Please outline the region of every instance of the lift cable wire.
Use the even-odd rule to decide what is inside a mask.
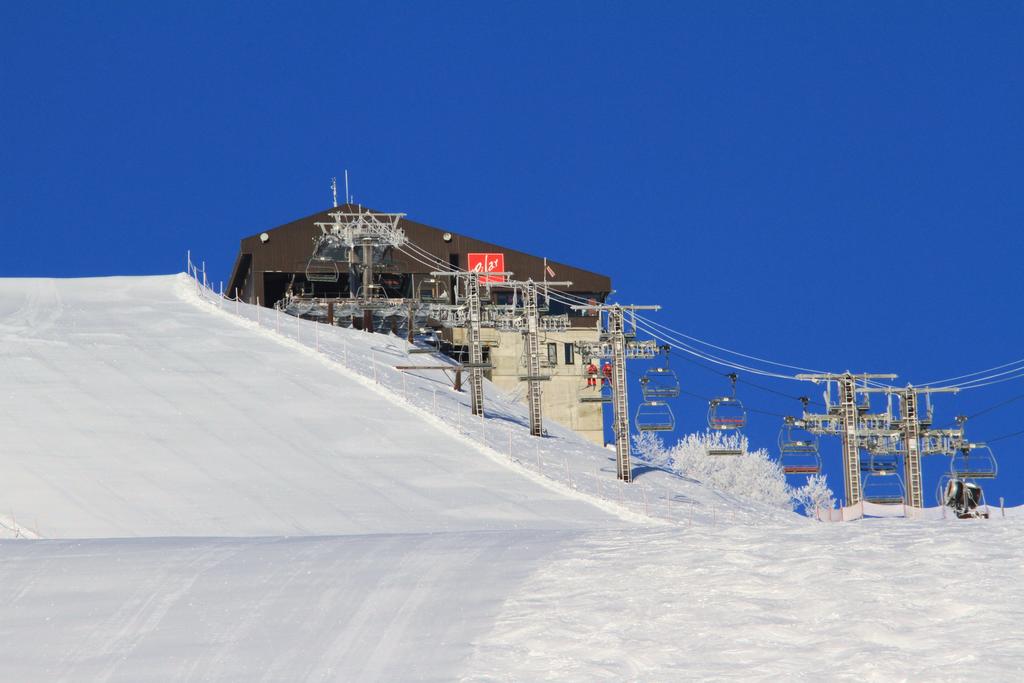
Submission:
[[[760,390],[769,393],[797,401],[801,400],[802,397],[790,394],[762,385],[752,382],[744,378],[738,377],[737,382]],[[720,369],[715,368],[688,355],[683,355],[682,360],[698,366],[718,376],[724,376]],[[821,401],[811,400],[809,402],[814,405],[825,406]]]
[[[1023,368],[1017,364],[1022,361],[1016,361],[984,370],[929,383],[933,385],[960,379],[968,380],[955,385],[962,390],[980,388],[1024,377],[1024,373],[1013,374]],[[679,348],[687,353],[684,359],[716,374],[720,374],[717,370],[695,359],[699,358],[735,369],[749,370],[713,357],[709,357],[677,339],[669,338],[676,331],[640,316],[635,317],[655,329],[647,329],[655,338],[677,342]],[[452,265],[441,260],[411,242],[407,242],[409,250],[399,246],[401,251],[423,265],[452,273],[457,270]],[[553,293],[549,291],[548,296],[552,299],[568,305],[577,305],[590,303],[584,298],[564,292]],[[1024,398],[1022,394],[979,411],[968,417],[975,418]],[[748,381],[742,380],[746,384],[756,388],[790,398],[798,398]],[[991,443],[1023,435],[1023,430],[987,440]],[[777,417],[784,417],[779,414],[754,408],[748,408],[752,412]],[[707,402],[708,398],[683,390],[680,392]],[[1011,366],[1017,366],[1003,372],[981,377],[986,372],[1001,370]],[[780,378],[793,379],[787,376],[780,376],[773,373],[757,373]],[[656,329],[669,331],[658,333]],[[696,339],[679,333],[688,339]],[[719,349],[723,347],[706,344]],[[744,357],[748,356],[736,353]]]
[[[1010,372],[1018,372],[1018,374],[982,382],[981,379],[989,379],[987,378],[979,378],[976,383],[966,382],[961,384],[947,385],[946,386],[958,388],[962,391],[984,387],[1002,383],[1018,379],[1024,377],[1024,366],[1022,366],[998,375],[994,375],[991,377],[997,377],[1000,375],[1004,375]]]
[[[795,377],[765,370],[729,360],[692,346],[683,339],[750,360],[786,368],[811,372],[821,372],[816,370],[769,360],[722,347],[673,329],[638,314],[634,318],[639,330],[642,320],[646,332],[658,339],[674,342],[674,346],[688,354],[728,368],[779,379],[795,380]],[[944,385],[964,390],[980,388],[1024,377],[1024,365],[1018,365],[1022,360],[926,384],[931,386],[958,379],[967,379],[957,384]],[[450,272],[458,270],[450,264],[443,261],[411,241],[397,248],[423,265]],[[590,303],[583,297],[558,290],[546,292],[551,299],[567,305],[583,305]],[[1002,372],[980,377],[986,372],[1006,368],[1010,366],[1017,366]],[[871,386],[885,386],[882,382],[868,381]],[[767,391],[772,390],[757,386]]]
[[[743,378],[738,378],[737,382],[763,391],[797,401],[801,400],[802,397],[775,390],[769,387],[752,382]],[[693,364],[702,368],[718,377],[728,376],[728,373],[724,373],[719,369],[695,359],[685,354],[681,359],[686,362]],[[553,333],[548,333],[547,337],[559,342],[568,343],[572,341],[558,336]],[[824,403],[812,399],[808,403],[824,407]]]
[[[753,356],[712,344],[711,343],[667,327],[638,314],[635,318],[656,327],[678,335],[695,343],[701,344],[721,352],[732,354],[750,360],[790,369],[813,373],[820,373],[821,371],[777,362]]]
[[[407,250],[405,247],[411,245],[411,242],[406,242],[406,244],[397,247],[397,249],[422,265],[424,265],[431,269],[452,271],[453,269],[450,264],[438,261],[431,255],[429,255],[430,261],[425,260],[414,251]]]
[[[789,394],[767,387],[754,383],[742,378],[738,378],[738,383],[744,384],[761,390],[766,392],[775,394],[790,399],[799,401],[802,397]],[[824,407],[824,403],[818,400],[810,399],[808,404],[811,404]]]
[[[707,361],[721,365],[732,369],[768,377],[773,377],[781,379],[796,380],[793,376],[784,375],[737,363],[703,352],[691,346],[684,341],[667,332],[658,330],[636,322],[637,330],[643,331],[655,338],[664,341],[671,342],[672,347]]]
[[[988,407],[978,412],[968,416],[967,417],[972,420],[983,415],[984,415],[1001,407],[1017,401],[1024,398],[1024,394],[1021,394],[1005,400]]]
[[[700,340],[658,323],[638,314],[634,321],[638,330],[642,330],[659,340],[672,342],[674,346],[686,353],[729,368],[773,378],[800,381],[794,376],[781,374],[742,364],[710,353],[697,348],[684,341],[674,335],[679,335],[689,340],[694,340],[716,349],[724,348]],[[585,303],[584,298],[562,292],[550,294],[552,299],[566,304],[573,305],[572,299]],[[725,350],[731,353],[744,357],[785,367],[803,370],[805,368],[778,363],[736,352]],[[797,400],[799,397],[779,392],[747,382],[753,386]],[[879,382],[870,382],[876,386],[886,386]]]
[[[997,442],[1006,439],[1019,436],[1024,434],[1024,430],[1020,430],[1012,433],[1003,435],[992,439],[988,439],[983,442],[989,444]]]
[[[989,375],[968,380],[962,382],[947,384],[942,386],[960,387],[982,383],[998,378],[1005,377],[1014,373],[1021,373],[1024,369],[1024,365],[1018,365],[1007,370]]]
[[[820,372],[811,369],[780,363],[730,350],[682,333],[637,315],[636,321],[642,320],[648,325],[661,330],[660,334],[649,328],[645,330],[654,337],[667,341],[672,341],[674,346],[693,356],[736,370],[779,379],[796,380],[793,376],[785,375],[730,361],[694,347],[683,341],[680,337],[699,343],[714,349],[752,360],[782,367],[813,372]],[[424,265],[431,265],[423,260],[424,258],[438,265],[442,269],[450,272],[456,270],[449,264],[445,263],[411,241],[407,241],[404,245],[397,248]],[[551,299],[567,305],[583,305],[590,303],[583,297],[555,290],[546,293]]]
[[[1024,377],[1024,365],[1019,365],[1024,359],[987,369],[928,383],[922,386],[934,386],[957,379],[974,378],[958,384],[950,385],[963,390],[980,388]],[[677,335],[712,348],[753,360],[792,369],[817,371],[764,359],[734,351],[704,341],[637,315],[637,320],[642,320],[650,326],[663,330],[662,337]],[[730,368],[781,379],[796,379],[792,377],[764,371],[737,363],[730,363],[725,359],[702,353],[687,344],[682,344],[680,339],[675,339],[680,349],[692,355]],[[452,271],[457,270],[449,264],[442,261],[414,243],[406,242],[400,249],[422,264],[432,267],[437,264],[442,270]],[[568,305],[588,304],[585,298],[565,292],[549,293],[550,297]],[[977,377],[987,372],[1014,366],[1015,368],[983,377]],[[423,258],[419,258],[405,249],[406,246]],[[883,383],[871,381],[871,385],[884,387]],[[428,263],[422,259],[427,259],[434,263]]]
[[[638,314],[635,317],[636,321],[642,321],[647,325],[662,331],[659,335],[650,329],[646,330],[653,336],[666,338],[670,335],[675,335],[716,350],[742,357],[747,359],[787,368],[817,373],[821,371],[780,363],[735,351],[702,340],[661,324]],[[689,352],[693,351],[695,355],[732,368],[760,374],[765,376],[788,379],[795,379],[795,377],[749,367],[735,362],[730,363],[727,359],[723,359],[684,343],[676,339],[682,350]],[[573,299],[579,304],[587,303],[584,298],[565,292],[552,293],[551,298],[571,305]]]
[[[782,392],[778,392],[766,387],[738,378],[738,383],[742,383],[751,386],[795,400],[799,400],[802,397],[792,396]],[[568,339],[564,337],[560,337],[557,333],[549,332],[544,335],[544,340],[552,340],[559,343],[572,343],[573,339]],[[683,358],[687,360],[707,369],[718,377],[726,377],[729,376],[712,367],[691,359]],[[761,409],[748,407],[747,411],[782,418],[786,417],[785,415]],[[692,392],[686,390],[680,389],[680,393],[707,402],[712,401],[708,397]],[[810,401],[821,406],[825,405],[820,402]]]
[[[675,335],[694,343],[703,345],[720,352],[735,355],[750,360],[786,368],[809,372],[820,373],[820,371],[773,361],[746,354],[719,346],[668,327],[639,314],[636,314],[635,319],[655,328],[662,330],[665,335]],[[562,297],[576,299],[578,303],[586,303],[585,299],[568,293],[559,292],[557,296],[552,294],[552,298]],[[766,375],[789,379],[795,378],[762,371]],[[745,367],[737,363],[733,369],[740,369]],[[729,366],[724,361],[722,364]]]
[[[458,270],[447,262],[441,260],[410,242],[406,242],[405,244],[398,247],[402,252],[412,257],[421,263],[424,263],[424,259],[429,262],[427,265],[435,270],[453,271]]]
[[[972,377],[1008,367],[1014,365],[1019,365],[1024,364],[1024,358],[996,366],[991,368],[944,379],[932,381],[925,384],[923,386],[945,385],[946,383],[961,379]]]
[[[704,354],[677,339],[670,338],[669,333],[659,332],[638,324],[638,329],[643,329],[657,339],[676,342],[679,348],[690,355],[723,365],[731,369],[741,370],[783,379],[795,379],[794,377],[761,371],[757,369],[724,361]],[[449,264],[442,261],[411,242],[398,248],[421,264],[431,267],[438,266],[440,270],[451,272],[458,270]],[[589,303],[586,298],[557,290],[547,292],[551,299],[567,305],[584,305]],[[799,401],[799,397],[772,389],[746,380],[739,380],[746,384],[763,391]],[[722,375],[719,371],[706,364],[684,355],[684,360],[695,364],[717,375]],[[637,319],[656,327],[674,332],[671,328],[657,324],[638,315]],[[786,417],[781,414],[754,408],[749,408],[753,412],[778,417]],[[689,392],[682,392],[706,401],[711,399]],[[409,246],[414,253],[407,252],[404,246]],[[811,401],[817,405],[824,405],[817,401]],[[682,335],[692,340],[688,335]],[[736,354],[748,357],[744,354]]]
[[[550,332],[545,334],[545,339],[561,343],[571,343],[573,340],[558,336],[558,333]],[[680,389],[679,392],[706,402],[711,402],[711,398],[685,389]],[[781,418],[788,417],[778,413],[774,413],[755,408],[747,408],[748,412],[753,413],[759,413],[762,415],[769,415],[776,418]],[[698,365],[709,370],[719,377],[729,377],[710,366],[706,366],[696,360],[692,360]],[[791,396],[774,390],[773,393],[777,393],[788,398],[799,400],[801,396]],[[740,379],[736,381],[763,389],[767,388],[756,384],[752,384]]]
[[[659,341],[668,342],[675,348],[704,360],[733,369],[760,375],[782,379],[795,380],[793,376],[779,374],[761,369],[732,362],[696,348],[684,341],[674,336],[669,332],[659,331],[635,321],[636,330],[644,331]],[[562,293],[549,293],[551,300],[570,305],[576,305]]]
[[[747,406],[746,411],[770,416],[780,418],[785,418],[786,416],[779,413],[753,408]],[[710,403],[711,399],[705,396],[684,390],[680,390],[680,393],[700,400],[706,403]]]
[[[684,359],[717,374],[716,370],[690,356],[733,369],[780,379],[796,379],[795,377],[760,370],[729,361],[701,351],[684,342],[675,335],[720,351],[752,360],[790,369],[808,370],[802,367],[779,363],[734,351],[701,340],[650,320],[643,316],[635,315],[634,324],[657,339],[673,342],[675,346],[687,354]],[[924,386],[941,385],[955,387],[964,390],[981,388],[1024,377],[1024,358],[987,369],[928,383]],[[441,260],[412,242],[397,248],[422,265],[442,271],[455,272],[459,269]],[[582,297],[558,290],[545,292],[552,299],[567,305],[585,305],[591,302]],[[969,417],[975,418],[1024,398],[1023,393],[977,412]],[[788,398],[798,398],[745,380],[741,380],[750,386]],[[991,439],[986,443],[993,443],[1024,435],[1024,429]],[[750,412],[781,418],[781,414],[748,407]],[[680,392],[707,402],[711,399],[686,391]],[[955,384],[945,384],[956,380],[966,380]],[[876,386],[884,386],[878,382],[870,382]]]

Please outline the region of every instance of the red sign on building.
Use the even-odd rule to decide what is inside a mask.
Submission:
[[[504,253],[467,253],[467,259],[468,269],[481,274],[480,282],[500,282],[505,280],[505,276],[486,276],[485,273],[491,273],[504,272]]]

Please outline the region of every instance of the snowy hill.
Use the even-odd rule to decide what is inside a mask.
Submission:
[[[821,678],[1018,678],[1024,658],[1015,607],[1024,597],[1021,517],[983,522],[884,520],[819,525],[656,470],[643,471],[629,487],[615,483],[613,455],[552,424],[547,440],[529,438],[523,407],[488,384],[487,420],[476,420],[440,370],[400,372],[394,366],[437,364],[440,359],[409,354],[404,340],[300,322],[264,309],[218,300],[183,276],[70,280],[0,280],[0,428],[0,521],[9,536],[46,539],[0,541],[0,578],[6,588],[0,625],[0,680],[631,680]]]
[[[178,278],[0,281],[0,321],[8,379],[1,411],[6,439],[2,460],[6,472],[0,510],[49,538],[135,536],[242,536],[412,532],[530,527],[573,526],[607,523],[613,518],[589,505],[573,502],[509,471],[509,467],[476,453],[466,443],[343,373],[184,300],[190,293]],[[385,337],[366,341],[389,353]]]

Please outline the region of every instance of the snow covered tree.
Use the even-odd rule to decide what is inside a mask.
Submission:
[[[644,433],[634,439],[635,448],[645,462],[699,481],[715,489],[752,500],[780,507],[792,508],[791,491],[786,483],[784,472],[779,464],[769,456],[765,449],[750,451],[747,439],[742,435],[717,432],[688,434],[667,450],[660,438],[650,433]],[[708,448],[722,449],[727,448],[742,450],[740,456],[708,456]]]
[[[807,482],[804,486],[793,489],[792,496],[797,506],[802,507],[807,516],[814,517],[817,510],[832,509],[836,503],[833,491],[829,488],[826,475],[818,474],[808,477]]]
[[[641,432],[633,438],[634,446],[634,450],[640,454],[645,463],[666,469],[671,469],[671,457],[665,449],[662,439],[652,432]]]

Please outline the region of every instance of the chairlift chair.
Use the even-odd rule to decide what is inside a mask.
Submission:
[[[734,457],[742,455],[743,451],[739,448],[721,447],[710,447],[706,449],[706,455],[714,457]]]
[[[612,392],[610,382],[606,382],[597,387],[596,391],[589,387],[584,389],[579,399],[580,403],[610,403],[612,400]]]
[[[357,290],[357,298],[362,299],[388,299],[387,293],[383,285],[377,282],[373,282],[366,286],[360,285]]]
[[[645,401],[680,397],[680,383],[677,375],[669,366],[668,356],[670,347],[666,344],[658,348],[664,355],[664,365],[650,368],[644,372],[640,379],[643,397]]]
[[[437,279],[433,277],[426,277],[418,282],[418,295],[419,301],[427,303],[433,302],[438,300],[435,294],[435,286],[437,282]]]
[[[662,399],[677,398],[680,394],[680,383],[674,371],[667,368],[660,367],[648,369],[640,378],[642,395],[645,401]]]
[[[860,464],[861,473],[872,474],[878,474],[885,475],[898,473],[899,469],[899,464],[897,456],[891,453],[881,453],[877,454],[872,454],[867,457],[861,457]]]
[[[954,478],[969,479],[994,479],[998,472],[998,466],[990,447],[983,444],[967,444],[951,457],[949,474]]]
[[[780,458],[780,462],[786,474],[818,474],[821,470],[821,461],[818,444],[818,437],[807,431],[804,422],[791,417],[786,417],[778,438]]]
[[[307,281],[314,282],[335,283],[339,281],[340,277],[340,273],[337,264],[334,260],[314,257],[306,263],[305,273]]]
[[[611,381],[606,381],[606,378],[601,376],[596,370],[599,362],[597,358],[592,358],[588,359],[584,358],[584,362],[580,365],[582,374],[587,380],[587,384],[580,389],[579,403],[612,403],[613,395]],[[594,365],[595,369],[595,374],[590,374],[587,369],[589,365]]]
[[[708,417],[708,425],[710,429],[718,431],[726,431],[742,429],[746,423],[746,411],[741,401],[735,397],[735,390],[737,378],[736,372],[728,375],[732,385],[732,395],[714,398],[709,402]]]
[[[867,502],[878,504],[903,504],[905,499],[905,488],[899,473],[899,464],[895,455],[889,454],[875,454],[861,460],[860,467],[862,475],[861,479],[862,497]]]
[[[635,425],[638,431],[642,432],[653,431],[672,431],[675,426],[675,418],[669,405],[663,401],[645,401],[639,405],[635,415]]]
[[[428,328],[421,328],[413,337],[413,345],[407,352],[411,354],[431,354],[439,352],[441,341],[435,330]]]

